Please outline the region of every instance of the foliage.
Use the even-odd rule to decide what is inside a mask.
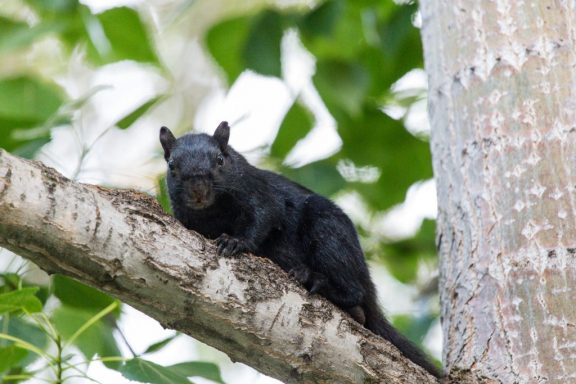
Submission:
[[[113,330],[118,330],[116,321],[120,313],[120,303],[95,290],[63,276],[56,276],[52,282],[52,289],[56,297],[60,299],[62,304],[54,310],[46,312],[43,302],[35,295],[39,292],[39,287],[23,287],[24,282],[13,274],[2,274],[0,278],[0,310],[3,330],[0,334],[0,372],[3,382],[19,382],[49,372],[56,383],[61,383],[68,377],[86,377],[83,368],[93,361],[101,361],[109,368],[117,370],[130,379],[145,383],[190,383],[188,377],[195,376],[202,377],[223,384],[218,366],[208,362],[186,362],[166,367],[144,360],[140,355],[127,358],[122,356],[113,334]],[[175,336],[149,346],[141,355],[145,355],[162,350]],[[84,357],[80,360],[70,353],[73,348],[78,349]],[[83,296],[85,300],[79,300]]]
[[[329,157],[295,168],[284,162],[294,147],[313,130],[317,118],[303,98],[296,95],[281,124],[278,134],[268,150],[268,164],[274,164],[278,171],[320,193],[336,197],[352,191],[360,195],[371,212],[382,212],[403,201],[407,189],[414,183],[432,176],[428,143],[405,130],[402,120],[395,119],[382,112],[386,104],[393,103],[409,106],[422,95],[400,100],[390,87],[410,70],[422,67],[422,51],[418,29],[411,24],[417,8],[415,4],[398,5],[392,1],[359,1],[329,0],[320,2],[314,7],[255,7],[217,19],[202,33],[204,46],[230,87],[246,70],[282,79],[284,55],[282,44],[287,33],[295,31],[303,45],[315,59],[314,86],[334,120],[343,143],[339,151]],[[190,376],[200,376],[222,383],[218,367],[206,362],[186,362],[166,368],[137,356],[123,357],[113,332],[118,330],[117,320],[121,312],[121,303],[96,290],[61,276],[53,277],[49,286],[27,284],[20,274],[6,273],[0,276],[0,316],[3,326],[0,335],[0,370],[4,381],[18,382],[51,371],[50,379],[58,381],[70,374],[83,375],[87,362],[99,360],[133,380],[152,383],[190,382]],[[165,65],[156,47],[157,37],[149,21],[137,10],[126,7],[113,8],[97,14],[77,0],[23,0],[21,6],[34,15],[32,22],[14,14],[0,15],[0,55],[22,55],[49,37],[56,40],[68,59],[80,49],[88,66],[98,68],[124,59],[156,67],[166,78],[170,78],[170,68]],[[0,147],[31,159],[50,139],[54,128],[74,124],[74,114],[98,89],[79,99],[71,99],[57,82],[29,69],[0,75]],[[427,223],[416,237],[393,242],[379,236],[368,226],[359,226],[359,232],[377,244],[367,255],[383,262],[397,279],[409,283],[416,281],[419,260],[435,258],[432,223]],[[129,129],[143,117],[152,114],[170,95],[149,98],[125,114],[113,125],[113,129]],[[397,324],[419,343],[437,314],[429,312],[415,319],[399,316]],[[340,170],[343,163],[360,170],[364,167],[377,168],[379,176],[370,180],[352,179]],[[165,208],[169,207],[163,180],[159,177],[158,199]],[[170,342],[171,338],[150,346],[144,354],[160,350]],[[57,299],[58,305],[47,311],[45,304],[48,298]],[[89,146],[81,149],[80,164],[90,150]],[[72,358],[72,351],[79,351],[83,359]],[[187,5],[184,12],[194,12],[194,7]]]
[[[344,142],[342,149],[328,160],[334,166],[341,160],[351,161],[357,166],[373,165],[380,168],[383,173],[376,183],[350,186],[360,191],[372,208],[380,210],[401,202],[408,187],[415,182],[432,176],[430,157],[427,143],[412,136],[403,128],[402,123],[385,115],[381,110],[386,100],[391,97],[390,86],[412,69],[422,67],[422,51],[418,30],[409,23],[416,9],[414,5],[399,6],[392,2],[382,2],[333,0],[324,2],[311,12],[281,12],[267,9],[251,16],[243,16],[223,21],[210,29],[206,35],[206,46],[224,72],[230,85],[247,68],[265,75],[279,76],[282,71],[281,43],[283,32],[294,29],[299,31],[303,44],[316,58],[316,71],[313,81],[324,102],[337,122],[338,131]],[[272,149],[271,155],[283,160],[289,148],[305,137],[312,125],[297,100],[286,116]],[[296,179],[314,190],[323,191],[325,182],[345,188],[341,174],[332,171],[331,181],[300,177],[297,170],[292,173]],[[326,162],[322,160],[308,165],[304,174],[316,167],[323,168]],[[411,164],[402,172],[397,171],[397,164]]]

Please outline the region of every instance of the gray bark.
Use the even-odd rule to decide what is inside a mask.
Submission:
[[[213,243],[184,228],[171,217],[164,213],[152,198],[137,192],[107,189],[73,182],[40,163],[20,159],[0,150],[0,245],[27,258],[49,273],[60,273],[105,291],[156,319],[166,327],[178,330],[225,352],[233,360],[245,363],[269,375],[290,383],[437,383],[436,379],[405,358],[390,343],[366,330],[347,315],[322,298],[309,296],[278,267],[268,260],[249,255],[234,259],[217,258]]]
[[[572,303],[576,277],[576,215],[574,193],[576,182],[575,50],[576,16],[574,1],[529,0],[525,1],[427,0],[421,2],[426,67],[429,78],[429,109],[432,127],[432,149],[439,203],[438,236],[441,264],[441,292],[445,367],[462,382],[478,380],[494,383],[576,383],[576,311]]]

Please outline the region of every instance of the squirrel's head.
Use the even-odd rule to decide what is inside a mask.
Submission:
[[[172,200],[177,199],[189,208],[196,209],[203,209],[212,206],[219,188],[214,188],[224,177],[230,161],[228,142],[230,131],[228,123],[224,121],[220,123],[213,135],[201,134],[188,134],[177,139],[167,127],[160,128],[160,139],[164,152],[164,157],[168,164],[167,179],[170,196]]]

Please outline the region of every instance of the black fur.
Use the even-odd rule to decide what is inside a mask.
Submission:
[[[213,136],[205,134],[189,134],[178,139],[164,126],[160,132],[160,138],[169,167],[167,178],[168,189],[174,214],[184,226],[216,241],[219,255],[233,256],[245,251],[270,258],[312,292],[322,295],[347,312],[357,321],[394,344],[404,355],[436,376],[441,376],[437,370],[416,347],[393,328],[378,307],[376,293],[352,222],[333,202],[277,174],[253,167],[238,153],[228,145],[229,125],[222,121]]]

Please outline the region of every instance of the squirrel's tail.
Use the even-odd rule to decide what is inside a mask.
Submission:
[[[438,368],[429,361],[425,354],[410,341],[396,330],[388,321],[379,308],[374,289],[369,289],[363,308],[366,320],[364,324],[366,328],[388,340],[393,344],[410,360],[424,368],[431,374],[439,378],[442,376]]]

